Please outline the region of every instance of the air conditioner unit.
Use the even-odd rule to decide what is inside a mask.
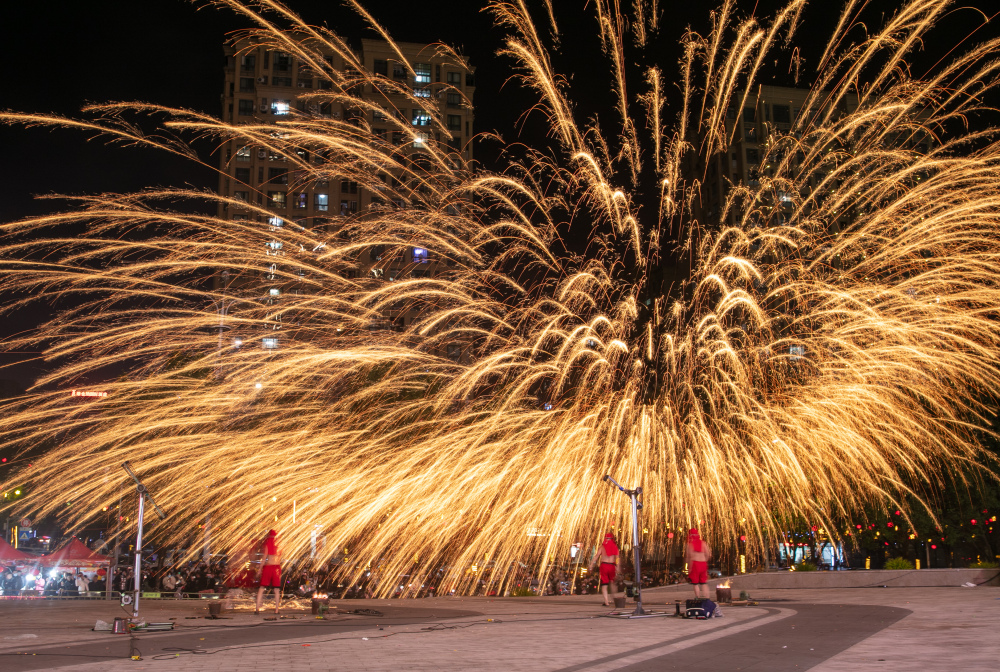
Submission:
[[[331,117],[334,118],[340,118],[340,112],[336,111],[332,111],[331,113]]]
[[[263,77],[259,77],[257,80],[258,83],[266,83],[267,79],[268,78],[261,76]]]
[[[259,149],[258,152],[258,158],[261,159],[266,159],[267,157],[267,150],[265,149]]]

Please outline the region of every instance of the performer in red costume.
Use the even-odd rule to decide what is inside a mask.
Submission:
[[[267,587],[273,587],[275,599],[275,614],[279,614],[281,594],[280,552],[277,545],[277,533],[273,528],[262,542],[263,550],[263,556],[261,562],[261,579],[256,601],[256,609],[255,613],[259,614]]]
[[[685,550],[685,561],[689,566],[689,580],[694,587],[696,598],[709,598],[708,577],[708,562],[711,558],[711,549],[708,543],[701,539],[698,529],[692,528],[689,532],[688,540]],[[704,595],[700,594],[703,589]]]
[[[608,593],[610,585],[611,598],[617,598],[615,582],[618,574],[618,564],[619,548],[612,533],[607,533],[602,544],[595,549],[589,566],[592,572],[599,559],[600,563],[600,585],[605,606],[611,606]]]

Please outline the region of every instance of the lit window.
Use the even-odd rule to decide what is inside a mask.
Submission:
[[[413,263],[427,263],[428,259],[428,252],[426,248],[414,247],[413,250]]]
[[[235,338],[233,342],[233,347],[236,348],[240,348],[242,345],[242,340],[238,338]]]
[[[417,126],[429,126],[431,123],[431,114],[421,109],[414,109],[412,112],[412,125]]]
[[[307,208],[308,200],[308,194],[304,192],[299,192],[294,195],[293,204],[293,208],[298,209],[303,209]]]
[[[318,211],[327,211],[329,208],[329,198],[328,194],[316,193],[314,195],[314,199],[315,209]]]
[[[280,296],[280,289],[278,288],[270,288],[269,291],[269,296],[273,297],[277,297]]]
[[[272,251],[276,251],[281,249],[283,245],[281,241],[271,240],[265,244],[265,247]]]
[[[793,361],[797,361],[805,355],[805,346],[798,345],[794,345],[789,347],[789,353]]]
[[[290,101],[284,100],[280,101],[276,100],[272,101],[271,108],[272,114],[277,115],[288,115],[290,112]]]
[[[275,216],[271,216],[268,221],[270,228],[274,229],[283,227],[283,219]]]
[[[251,147],[242,147],[237,150],[236,155],[236,161],[251,161]]]
[[[284,208],[286,204],[286,193],[279,191],[268,191],[268,200],[271,206],[277,208]]]
[[[413,147],[419,149],[425,149],[429,140],[429,132],[420,132],[417,133],[413,143]]]
[[[278,349],[278,338],[274,337],[267,337],[262,339],[262,348],[268,350]]]
[[[419,88],[414,88],[413,93],[414,97],[419,98],[431,98],[431,92],[429,87],[417,87]]]
[[[414,74],[415,72],[414,82],[420,84],[426,84],[431,82],[431,68],[430,64],[424,63],[416,63],[414,66]]]

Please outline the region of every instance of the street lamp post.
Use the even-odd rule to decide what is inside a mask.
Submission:
[[[632,513],[633,552],[634,574],[635,579],[634,583],[636,606],[632,616],[640,616],[647,615],[642,607],[641,592],[641,558],[639,534],[638,513],[642,506],[638,499],[642,494],[642,486],[632,489],[628,489],[622,486],[609,475],[605,475],[603,480],[611,483],[630,498]]]

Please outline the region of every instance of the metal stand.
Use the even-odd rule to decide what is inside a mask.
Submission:
[[[122,466],[136,484],[139,497],[137,520],[137,528],[135,562],[134,569],[134,589],[132,599],[133,621],[138,621],[139,611],[139,601],[141,590],[141,564],[143,529],[145,506],[145,501],[147,497],[160,519],[165,519],[166,515],[155,502],[148,490],[132,470],[130,463],[126,461]],[[123,594],[123,606],[127,605]]]
[[[611,483],[630,498],[632,511],[633,552],[634,572],[635,579],[634,583],[636,606],[632,616],[643,616],[650,615],[642,608],[641,589],[641,569],[638,512],[642,507],[642,503],[637,500],[642,493],[642,486],[631,489],[626,489],[616,481],[610,475],[606,475],[603,480]]]

